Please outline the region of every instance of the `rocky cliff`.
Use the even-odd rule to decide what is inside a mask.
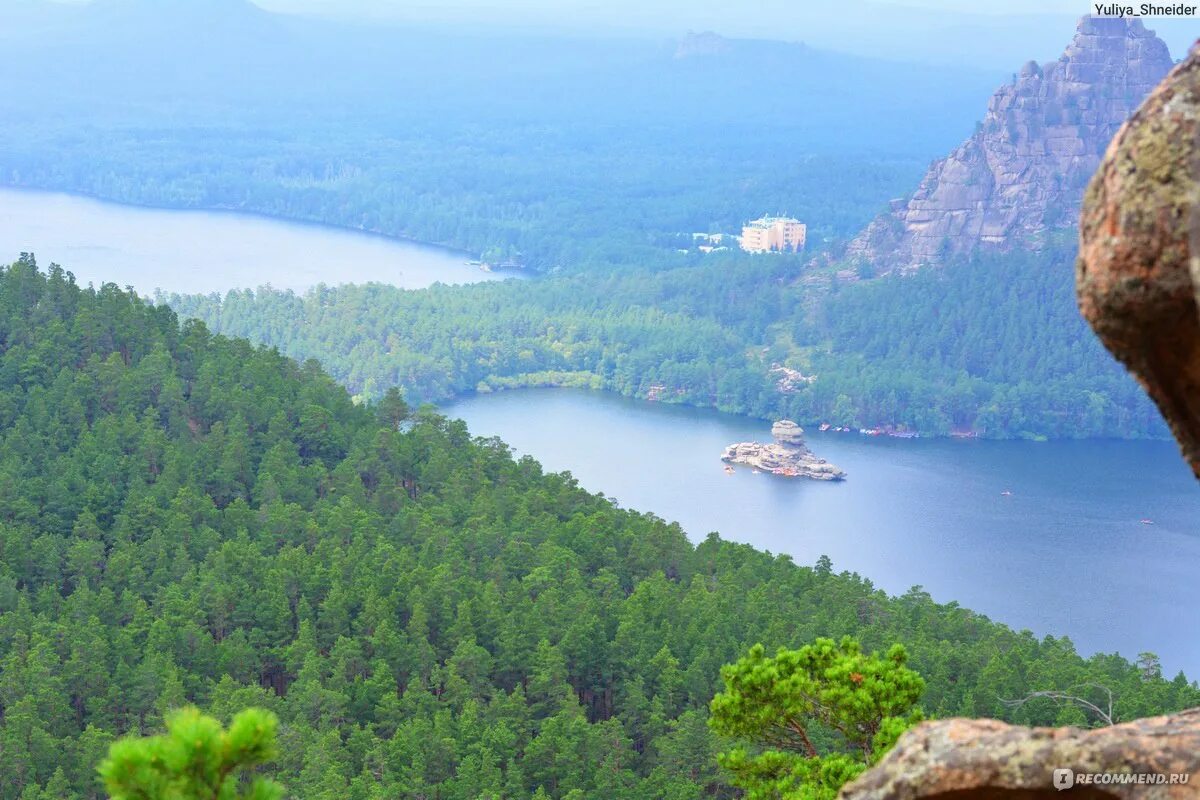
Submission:
[[[849,246],[848,256],[885,272],[943,262],[947,256],[967,254],[978,248],[1038,247],[1047,232],[1075,227],[1083,191],[1117,129],[1173,66],[1167,46],[1138,20],[1083,17],[1074,38],[1058,61],[1042,65],[1029,61],[1014,78],[992,96],[985,118],[971,137],[946,158],[934,163],[911,199],[893,201],[891,210],[873,221]]]
[[[1196,476],[1200,479],[1200,43],[1118,132],[1086,194],[1081,220],[1080,251],[1076,274],[1079,304],[1084,315],[1108,349],[1128,367],[1161,409]]]

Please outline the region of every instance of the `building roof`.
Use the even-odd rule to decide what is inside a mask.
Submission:
[[[750,228],[767,228],[779,223],[790,223],[803,224],[798,220],[790,217],[774,216],[765,216],[758,219],[748,222],[745,227]]]

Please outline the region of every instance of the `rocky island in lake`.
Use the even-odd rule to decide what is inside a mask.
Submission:
[[[789,477],[803,477],[831,481],[844,479],[847,475],[836,466],[814,455],[806,446],[803,429],[792,420],[780,420],[773,425],[771,431],[776,443],[764,444],[756,442],[745,442],[728,445],[721,458],[728,464],[743,464],[762,471]]]

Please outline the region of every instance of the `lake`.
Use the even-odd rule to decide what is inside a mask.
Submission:
[[[0,188],[0,263],[10,263],[23,251],[33,251],[43,267],[55,261],[75,274],[79,284],[113,282],[121,286],[133,285],[144,296],[156,289],[184,293],[224,292],[232,288],[256,288],[264,284],[300,292],[318,284],[382,282],[405,288],[422,288],[435,283],[467,283],[499,278],[466,263],[470,256],[453,251],[355,231],[227,212],[163,210],[125,206],[71,195]]]
[[[791,480],[738,468],[728,476],[718,458],[725,446],[736,441],[769,441],[769,424],[741,417],[578,390],[531,389],[474,396],[446,405],[447,414],[465,419],[474,435],[498,435],[522,454],[531,454],[551,470],[570,470],[585,488],[616,498],[620,504],[679,522],[696,542],[710,531],[812,564],[825,553],[837,569],[857,572],[893,594],[921,584],[940,602],[955,601],[1013,627],[1042,634],[1069,635],[1082,653],[1118,651],[1130,659],[1146,649],[1159,654],[1169,674],[1184,668],[1192,679],[1200,677],[1200,491],[1171,442],[1084,441],[1051,443],[897,439],[814,432],[808,438],[814,452],[848,471],[843,483]]]

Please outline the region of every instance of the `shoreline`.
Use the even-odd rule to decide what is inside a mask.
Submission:
[[[1129,437],[1107,436],[1085,437],[1024,437],[1020,436],[990,437],[979,435],[964,435],[960,432],[941,434],[918,432],[914,435],[899,435],[886,433],[880,428],[850,428],[821,430],[820,423],[808,422],[805,435],[836,438],[851,434],[855,440],[874,440],[892,442],[920,441],[969,443],[988,442],[1019,442],[1033,444],[1064,442],[1175,442],[1171,437]],[[667,400],[652,400],[642,396],[626,394],[610,388],[594,388],[562,385],[528,385],[494,388],[486,392],[472,389],[440,399],[428,401],[443,413],[443,409],[463,401],[504,392],[541,390],[560,391],[575,391],[602,394],[628,401],[684,410],[718,413],[742,420],[773,422],[772,417],[723,410],[714,405],[703,405]]]
[[[80,199],[107,205],[153,212],[176,213],[201,213],[235,217],[245,217],[318,229],[331,232],[354,234],[441,252],[463,257],[468,260],[478,258],[478,254],[450,244],[422,240],[410,236],[386,233],[379,230],[289,216],[264,211],[223,206],[169,206],[120,200],[89,192],[22,185],[0,181],[0,189],[19,193]],[[524,272],[532,274],[532,269]]]

